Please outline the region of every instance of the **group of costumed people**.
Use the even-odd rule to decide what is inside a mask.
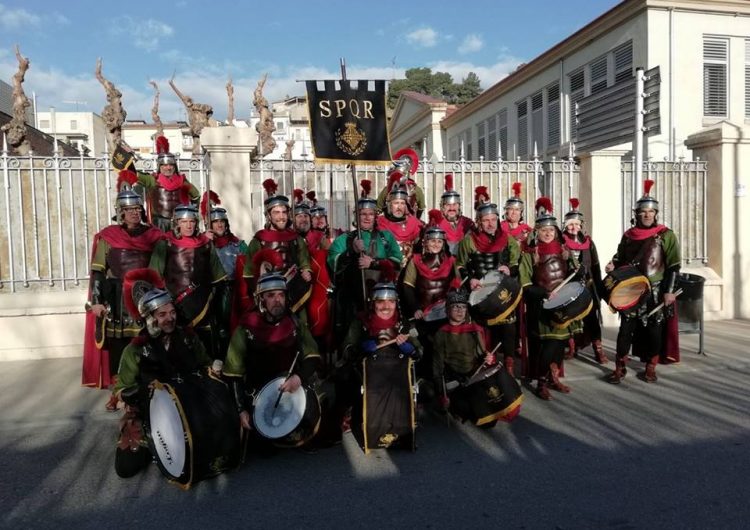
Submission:
[[[313,192],[295,189],[290,201],[270,178],[264,182],[266,224],[247,244],[231,232],[228,213],[211,190],[203,195],[181,174],[164,138],[157,141],[158,170],[155,175],[123,170],[119,174],[115,223],[96,234],[93,245],[84,355],[83,384],[112,390],[107,410],[123,410],[114,464],[119,476],[131,477],[154,459],[165,476],[185,487],[237,466],[249,453],[271,454],[281,447],[319,448],[336,444],[349,429],[364,449],[399,447],[414,449],[418,408],[427,408],[485,429],[516,418],[524,397],[517,379],[524,378],[543,401],[572,390],[562,380],[565,362],[590,345],[597,363],[608,363],[602,347],[600,301],[604,300],[621,318],[614,368],[607,381],[619,384],[626,375],[630,351],[647,364],[641,378],[655,383],[657,363],[680,360],[672,311],[681,259],[675,233],[657,221],[658,202],[650,193],[650,180],[634,208],[634,221],[602,275],[598,254],[575,198],[560,225],[548,197],[537,199],[534,226],[525,223],[521,184],[516,182],[501,212],[484,186],[475,189],[473,219],[463,215],[461,197],[446,174],[439,209],[430,210],[423,222],[424,194],[415,181],[419,157],[409,148],[398,152],[380,196],[374,199],[371,181],[361,180],[353,228],[333,238],[326,213]]]

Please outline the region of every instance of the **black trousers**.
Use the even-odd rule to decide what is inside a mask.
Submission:
[[[658,355],[660,351],[663,331],[663,321],[656,322],[654,319],[650,319],[647,326],[644,326],[640,318],[623,318],[621,322],[617,338],[616,353],[617,358],[623,358],[627,356],[632,346],[637,343],[642,351],[647,353],[647,357]]]

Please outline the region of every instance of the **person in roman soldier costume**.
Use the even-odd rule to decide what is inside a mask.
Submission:
[[[124,170],[119,173],[117,184],[118,193],[115,204],[117,222],[105,228],[93,237],[89,294],[87,308],[83,363],[82,385],[100,388],[107,388],[113,385],[123,350],[130,340],[140,332],[142,325],[127,312],[122,297],[123,278],[128,271],[148,266],[155,244],[164,236],[160,230],[144,222],[144,211],[142,198],[131,189],[137,181],[137,175],[131,171]],[[114,394],[105,407],[113,412],[118,404]]]
[[[462,276],[467,282],[470,291],[478,290],[497,273],[514,278],[518,278],[518,267],[520,255],[520,248],[516,240],[499,227],[499,212],[496,204],[492,203],[485,186],[478,186],[475,191],[476,224],[460,243],[458,248],[457,265]],[[480,323],[487,326],[491,349],[502,343],[504,367],[509,374],[514,375],[514,357],[517,339],[515,309],[518,299],[513,306],[493,317],[480,319]]]
[[[563,237],[564,243],[576,259],[583,269],[583,277],[587,288],[591,294],[594,301],[593,309],[583,321],[583,332],[570,339],[565,359],[573,358],[576,351],[591,344],[596,360],[599,364],[605,364],[609,361],[603,351],[600,305],[600,301],[605,292],[597,250],[592,238],[583,230],[584,214],[578,209],[579,201],[576,197],[570,199],[571,210],[565,213]]]
[[[255,292],[255,284],[257,280],[252,269],[253,256],[259,251],[266,248],[271,249],[280,254],[284,263],[282,273],[288,277],[288,293],[290,305],[293,312],[298,313],[302,310],[310,295],[312,275],[311,271],[310,256],[305,239],[295,231],[290,216],[290,205],[288,197],[277,193],[278,186],[273,179],[267,179],[262,183],[268,197],[264,201],[267,222],[264,228],[258,231],[248,245],[247,256],[244,268],[243,275],[247,283],[247,289],[249,293]]]
[[[429,224],[424,231],[421,253],[412,255],[406,266],[401,280],[402,296],[404,313],[408,318],[413,319],[424,348],[424,354],[417,367],[418,375],[430,378],[432,358],[432,338],[437,330],[445,321],[447,317],[445,311],[445,301],[451,282],[459,276],[455,259],[447,248],[446,233],[441,227],[442,215],[439,209],[429,211]]]
[[[223,358],[227,349],[231,331],[236,323],[233,319],[239,318],[243,306],[241,298],[244,294],[244,282],[242,275],[247,248],[247,244],[232,232],[227,210],[219,206],[221,202],[217,194],[212,191],[206,191],[201,201],[201,216],[206,222],[208,228],[205,233],[211,240],[215,251],[224,269],[226,276],[215,288],[215,292],[211,305],[211,312],[214,319],[219,325],[212,328],[214,352],[217,358]]]
[[[331,230],[328,219],[328,214],[326,208],[319,204],[315,192],[311,190],[307,192],[306,196],[310,204],[311,228],[306,237],[306,241],[311,252],[316,249],[323,249],[327,250],[331,245],[332,241],[331,234]]]
[[[347,332],[353,315],[366,309],[372,287],[380,276],[380,270],[387,262],[391,262],[399,269],[403,259],[399,245],[393,235],[389,231],[379,229],[376,220],[376,201],[369,196],[371,191],[371,181],[362,179],[360,196],[357,202],[357,227],[352,230],[337,237],[330,247],[327,260],[328,267],[333,272],[335,289],[334,294],[335,303],[334,330],[335,337],[340,340]]]
[[[394,173],[398,174],[399,185],[405,190],[407,197],[407,210],[418,219],[420,219],[425,208],[425,201],[424,192],[421,187],[417,185],[414,176],[416,174],[419,164],[419,157],[413,149],[405,148],[400,150],[396,153],[391,166],[386,173],[388,183],[380,192],[377,199],[377,205],[378,211],[386,211],[390,192],[392,191],[392,182]]]
[[[279,392],[294,392],[301,386],[308,386],[314,383],[315,373],[319,366],[320,358],[316,344],[307,327],[289,308],[287,296],[288,291],[286,277],[278,271],[284,267],[283,258],[275,249],[265,248],[255,253],[252,264],[253,276],[257,278],[254,308],[243,315],[240,324],[235,330],[232,336],[223,372],[230,381],[242,428],[249,432],[253,440],[252,446],[262,451],[268,449],[269,443],[252,428],[251,414],[253,407],[253,396],[274,378],[288,375],[279,388]]]
[[[565,245],[548,197],[540,197],[535,205],[537,213],[534,232],[530,240],[529,246],[523,253],[519,267],[519,274],[524,293],[526,312],[526,326],[528,345],[528,358],[527,378],[537,380],[536,394],[543,400],[551,400],[550,388],[562,393],[570,393],[570,388],[562,383],[564,351],[569,338],[582,328],[579,320],[562,323],[552,321],[550,313],[544,311],[544,303],[558,295],[555,289],[567,282],[580,280],[583,272],[575,258]]]
[[[347,372],[350,376],[342,379],[350,384],[345,391],[341,384],[337,394],[345,403],[354,403],[352,415],[352,429],[355,437],[359,439],[366,453],[375,448],[401,447],[414,449],[415,413],[416,390],[413,365],[423,352],[416,333],[405,326],[398,305],[398,293],[395,285],[396,269],[392,263],[386,261],[381,268],[381,281],[373,287],[372,300],[367,310],[351,322],[348,332],[342,344],[343,357],[340,372]]]
[[[646,363],[645,371],[639,374],[640,378],[649,383],[657,382],[656,367],[657,363],[679,362],[677,319],[674,310],[676,285],[681,267],[681,256],[678,239],[673,231],[658,221],[659,204],[657,199],[649,194],[655,181],[644,180],[644,195],[636,201],[634,226],[624,233],[615,255],[605,268],[608,273],[621,266],[633,266],[649,279],[651,288],[634,307],[620,312],[621,323],[617,339],[615,368],[608,378],[609,383],[619,384],[626,374],[626,365],[632,345],[634,355]]]
[[[186,177],[178,171],[176,156],[169,151],[170,147],[167,138],[159,135],[156,140],[157,165],[158,169],[155,174],[138,172],[138,182],[145,190],[149,218],[153,225],[165,232],[171,231],[174,210],[178,205],[190,202],[197,205],[200,198],[200,193],[196,187],[188,181]]]
[[[168,291],[175,301],[181,325],[194,327],[210,355],[220,359],[224,357],[224,352],[219,351],[219,344],[213,340],[222,324],[209,309],[212,297],[225,287],[226,271],[209,237],[199,231],[199,212],[196,206],[184,204],[175,208],[173,216],[173,228],[155,248],[148,266],[155,270],[163,277]]]
[[[513,195],[507,199],[504,208],[504,219],[501,223],[502,230],[506,232],[516,239],[523,249],[525,245],[528,237],[532,230],[531,226],[525,223],[523,218],[524,208],[524,202],[521,198],[522,188],[521,182],[515,182],[512,186]]]
[[[401,250],[403,256],[402,267],[411,256],[415,245],[420,241],[423,224],[417,217],[410,213],[408,204],[409,194],[406,187],[401,184],[402,173],[392,172],[389,181],[389,191],[386,211],[378,217],[378,227],[382,230],[388,230],[393,234]]]
[[[454,188],[454,178],[453,174],[446,174],[444,182],[444,192],[441,196],[440,207],[442,218],[439,225],[446,233],[446,242],[451,254],[456,255],[459,243],[472,228],[474,224],[470,218],[462,215],[461,208],[461,196]]]
[[[487,350],[485,329],[470,318],[468,308],[470,294],[455,282],[448,294],[446,302],[448,321],[442,324],[434,336],[434,356],[432,362],[432,377],[440,409],[449,411],[463,421],[470,420],[478,426],[491,427],[499,420],[510,422],[518,415],[523,398],[520,387],[513,377],[498,368],[494,353]]]

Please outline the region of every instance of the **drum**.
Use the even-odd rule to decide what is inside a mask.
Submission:
[[[158,466],[165,476],[187,490],[195,482],[211,477],[238,466],[240,459],[239,419],[230,393],[225,383],[211,378],[194,376],[172,385],[154,382],[149,405],[149,444]]]
[[[616,311],[622,311],[630,309],[637,305],[645,294],[650,293],[651,287],[648,278],[632,265],[627,265],[617,268],[608,273],[604,280],[604,286],[607,292],[607,300],[611,308]]]
[[[320,425],[321,415],[321,407],[317,396],[312,388],[301,386],[294,392],[279,392],[279,387],[285,382],[285,377],[278,377],[267,383],[255,397],[253,405],[253,423],[259,434],[266,438],[273,440],[275,445],[283,447],[298,447],[310,440],[317,432]]]
[[[424,308],[423,313],[423,320],[426,322],[434,322],[447,319],[446,306],[446,300],[440,300]]]
[[[468,420],[478,426],[490,424],[499,420],[510,422],[519,414],[523,398],[522,390],[517,381],[503,369],[501,363],[482,369],[465,383],[456,389],[450,396],[450,412],[464,420]]]
[[[520,284],[516,279],[493,270],[483,278],[481,287],[471,292],[469,299],[472,316],[487,325],[495,325],[511,316],[522,298],[522,292]]]
[[[544,302],[543,307],[543,316],[555,327],[562,328],[567,326],[574,321],[581,320],[587,316],[593,307],[593,300],[590,291],[583,285],[577,282],[572,282],[565,285],[558,291],[554,297]]]

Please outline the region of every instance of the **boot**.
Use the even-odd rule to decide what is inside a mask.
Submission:
[[[626,357],[616,357],[615,362],[615,368],[613,372],[608,376],[607,381],[612,384],[619,384],[624,377],[625,377],[627,372],[626,367]]]
[[[606,356],[603,351],[602,341],[600,339],[596,339],[592,341],[592,346],[595,356],[597,363],[604,365],[608,363],[608,360]]]
[[[513,377],[515,377],[514,374],[514,361],[513,357],[507,356],[509,357],[504,357],[504,368],[507,373]]]
[[[537,396],[542,399],[548,401],[552,399],[552,397],[550,393],[546,383],[543,378],[539,378],[538,381],[536,391]]]
[[[117,394],[113,392],[111,392],[110,397],[105,406],[105,409],[109,412],[116,412],[118,408],[118,404],[119,400]]]
[[[571,336],[568,340],[568,347],[565,353],[564,359],[566,360],[570,360],[574,358],[576,351],[577,348],[575,339]]]
[[[653,383],[657,382],[658,378],[656,374],[656,366],[659,359],[659,355],[651,357],[651,358],[646,365],[645,371],[639,374],[639,377],[644,381],[648,383]]]
[[[562,393],[570,393],[571,389],[566,385],[560,382],[559,378],[559,374],[560,370],[556,363],[551,363],[549,375],[550,385],[551,388]]]

